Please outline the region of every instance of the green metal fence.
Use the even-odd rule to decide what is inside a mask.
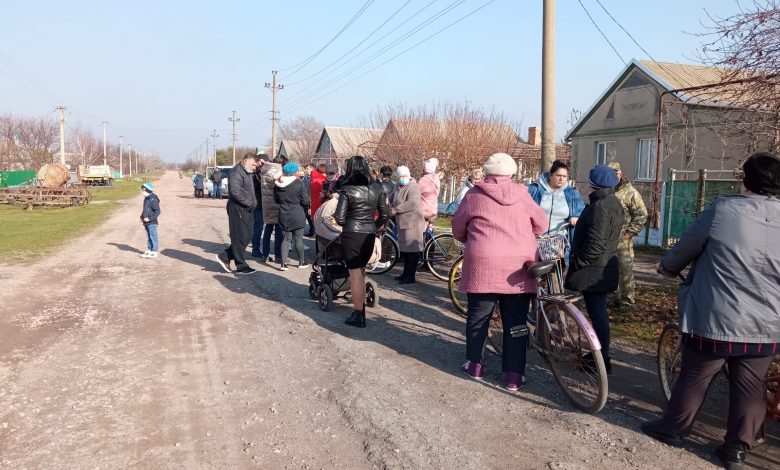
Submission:
[[[31,170],[17,170],[13,171],[0,171],[0,187],[9,187],[25,185],[31,180],[35,179],[36,175],[36,172]]]
[[[665,199],[663,229],[664,229],[663,244],[667,247],[674,244],[688,228],[702,210],[716,198],[720,196],[738,194],[741,187],[741,180],[733,179],[733,172],[728,172],[732,178],[728,179],[713,178],[727,172],[701,170],[698,172],[670,170],[669,177],[665,186]]]

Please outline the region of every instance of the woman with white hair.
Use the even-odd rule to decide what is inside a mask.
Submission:
[[[398,231],[397,238],[404,265],[403,273],[396,278],[400,284],[410,284],[416,282],[415,277],[419,256],[423,249],[423,236],[426,226],[425,218],[423,216],[420,189],[416,181],[412,178],[408,166],[399,166],[396,171],[398,178],[398,185],[392,198],[391,212],[395,217]]]
[[[422,207],[422,213],[426,220],[430,221],[434,219],[438,212],[438,199],[441,185],[439,177],[437,173],[438,163],[438,159],[432,157],[424,162],[424,174],[418,183],[421,197]]]

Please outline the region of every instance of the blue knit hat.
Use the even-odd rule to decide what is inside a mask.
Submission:
[[[619,182],[616,171],[606,165],[597,165],[589,172],[589,183],[592,188],[614,188]]]
[[[293,162],[287,162],[283,167],[283,172],[288,175],[292,175],[296,174],[299,170],[299,167],[297,163]]]
[[[151,183],[147,182],[142,185],[142,189],[145,191],[150,193],[153,192],[154,188],[154,187]]]

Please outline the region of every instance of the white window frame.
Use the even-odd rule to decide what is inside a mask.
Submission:
[[[638,139],[636,145],[636,180],[643,181],[655,181],[657,150],[657,139],[653,138],[648,138],[646,139]],[[643,160],[647,160],[647,164],[643,163]]]
[[[616,141],[601,141],[595,143],[594,159],[596,165],[601,164],[605,164],[610,163],[608,150],[609,144],[613,144],[613,152],[616,145]],[[603,147],[603,153],[601,150]]]

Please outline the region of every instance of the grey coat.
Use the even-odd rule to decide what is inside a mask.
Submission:
[[[689,263],[694,262],[693,268],[680,288],[678,296],[682,332],[720,341],[755,343],[780,343],[780,200],[773,197],[753,195],[736,195],[717,198],[697,219],[662,261],[662,269],[671,274],[679,274]]]
[[[401,252],[423,252],[423,235],[426,228],[426,222],[422,214],[421,195],[419,187],[413,178],[405,187],[398,186],[392,198],[392,208],[395,215],[398,231],[398,238],[399,248]]]

